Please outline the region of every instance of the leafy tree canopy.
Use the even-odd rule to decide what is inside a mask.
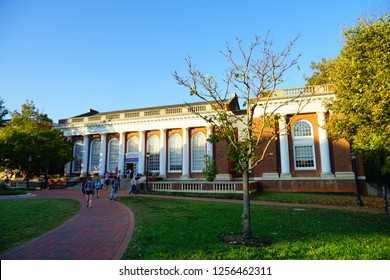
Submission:
[[[41,170],[61,170],[64,164],[72,159],[71,152],[71,147],[64,140],[63,134],[59,130],[52,128],[52,120],[45,114],[40,113],[35,107],[34,103],[27,101],[22,107],[21,113],[16,111],[10,113],[12,119],[8,125],[0,129],[0,141],[1,165],[6,166],[7,168],[27,170],[28,160],[31,156],[31,168],[33,172],[37,173]]]
[[[377,19],[368,18],[360,19],[357,25],[343,30],[343,42],[341,51],[336,58],[328,60],[324,59],[318,64],[312,62],[313,75],[307,80],[310,85],[319,81],[334,84],[336,97],[328,106],[331,114],[326,126],[330,137],[334,139],[344,138],[349,141],[353,149],[382,154],[382,172],[390,172],[390,14],[385,14]]]
[[[8,110],[6,108],[4,104],[4,100],[0,97],[0,127],[4,126],[5,119],[4,119],[7,114],[8,114]]]

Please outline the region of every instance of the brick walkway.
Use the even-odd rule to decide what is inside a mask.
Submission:
[[[134,220],[133,215],[129,209],[118,202],[107,199],[107,194],[104,190],[100,198],[93,197],[92,208],[85,207],[85,199],[82,195],[80,189],[65,189],[61,190],[53,190],[34,192],[34,198],[70,198],[78,200],[82,203],[82,208],[80,212],[70,220],[57,228],[22,245],[12,250],[0,255],[0,259],[5,260],[15,259],[21,260],[119,260],[123,255],[130,241],[134,227]]]

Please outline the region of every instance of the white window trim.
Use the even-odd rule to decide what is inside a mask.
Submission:
[[[167,153],[168,157],[168,172],[171,173],[177,173],[181,174],[183,169],[183,142],[182,137],[181,135],[176,133],[176,134],[171,135],[168,140],[168,149]],[[174,136],[179,136],[181,143],[180,141],[181,146],[179,150],[180,150],[181,154],[181,169],[179,170],[173,170],[171,169],[171,165],[170,148],[171,148],[170,145],[171,144],[170,141]]]
[[[294,159],[293,157],[294,163],[294,169],[298,171],[311,170],[316,170],[317,168],[316,160],[314,136],[314,130],[312,124],[308,121],[303,119],[298,121],[293,125],[293,126],[299,122],[303,122],[307,123],[310,127],[311,131],[311,136],[294,136],[293,134],[293,153]],[[296,154],[295,147],[299,147],[300,146],[310,146],[312,147],[313,159],[313,167],[297,167]]]
[[[76,170],[75,167],[76,150],[76,146],[80,146],[82,148],[84,144],[83,145],[83,141],[79,140],[78,140],[74,143],[73,148],[73,158],[74,158],[72,162],[72,173],[78,173],[82,172],[82,154],[83,154],[81,150],[81,154],[80,152],[81,155],[81,159],[80,170]]]
[[[107,148],[108,152],[107,159],[106,170],[110,172],[115,172],[115,168],[114,166],[114,170],[110,170],[110,163],[111,155],[111,151],[110,146],[111,148],[111,142],[115,140],[118,141],[118,149],[119,147],[119,139],[117,138],[112,138],[108,143],[108,150]],[[118,155],[118,159],[117,166],[119,163],[119,157]]]
[[[89,172],[92,173],[98,173],[100,169],[100,159],[101,151],[100,152],[101,141],[99,139],[95,139],[91,142],[90,146],[90,150],[89,165]],[[93,148],[92,150],[94,142],[99,142],[99,163],[97,167],[97,170],[92,170],[92,160]]]
[[[194,160],[193,153],[194,143],[194,139],[196,135],[201,134],[203,136],[204,140],[204,154],[205,156],[207,152],[206,145],[207,143],[205,134],[201,132],[196,132],[191,138],[191,152],[190,150],[191,156],[191,172],[196,173],[201,173],[203,170],[203,168],[199,170],[200,169],[194,169]]]
[[[153,135],[149,137],[147,141],[147,152],[151,154],[150,155],[149,159],[145,159],[149,161],[148,164],[148,171],[151,172],[159,172],[160,170],[160,147],[159,145],[160,141],[160,137],[156,135]],[[156,151],[149,149],[151,140],[153,139],[157,139],[155,141],[155,147],[154,147]],[[156,157],[156,159],[152,159],[155,161],[153,162],[152,163],[151,158],[153,158]]]

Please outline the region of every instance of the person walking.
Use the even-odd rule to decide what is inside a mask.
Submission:
[[[85,185],[85,192],[87,197],[86,202],[86,207],[92,208],[92,197],[94,192],[94,188],[95,188],[94,184],[92,180],[92,177],[89,177],[88,180]]]
[[[95,185],[96,190],[97,198],[100,198],[99,193],[103,186],[102,179],[101,181],[99,177]]]
[[[82,189],[81,189],[84,197],[85,195],[85,186],[87,182],[87,180],[83,177],[81,177],[81,182],[82,180],[81,186],[82,184]]]
[[[110,200],[117,200],[117,194],[119,186],[119,182],[117,176],[116,177],[115,175],[114,180],[112,187],[110,198]]]
[[[106,187],[107,197],[111,196],[110,195],[109,190],[110,190],[109,186],[110,187],[111,182],[110,178],[106,172],[106,176],[104,180],[104,186]]]
[[[129,192],[129,194],[133,193],[136,194],[136,192],[137,182],[135,178],[133,178],[131,182],[131,188]]]

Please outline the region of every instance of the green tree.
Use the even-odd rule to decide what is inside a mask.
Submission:
[[[357,25],[343,30],[343,38],[342,49],[336,58],[328,60],[323,59],[319,64],[312,63],[312,69],[316,70],[313,75],[308,81],[316,83],[319,79],[335,84],[335,92],[336,98],[327,105],[331,113],[326,126],[330,137],[334,139],[347,139],[351,145],[352,149],[363,151],[370,160],[377,154],[380,158],[382,174],[388,173],[390,169],[390,14],[385,14],[375,20],[371,18],[360,19]]]
[[[205,157],[205,166],[203,170],[202,171],[203,174],[206,179],[207,180],[211,182],[214,181],[218,172],[218,170],[216,162],[211,156],[207,154]]]
[[[279,117],[276,110],[269,110],[269,101],[274,95],[277,86],[284,82],[282,78],[286,71],[295,66],[300,55],[290,59],[293,48],[299,36],[290,41],[282,51],[276,52],[272,51],[273,43],[266,35],[263,40],[257,35],[247,50],[240,39],[237,39],[237,56],[228,44],[227,51],[221,53],[226,57],[228,65],[222,87],[213,76],[204,74],[193,65],[189,56],[186,60],[188,68],[188,77],[181,77],[176,70],[172,75],[179,85],[186,87],[191,95],[199,98],[210,105],[216,113],[208,116],[196,113],[215,128],[215,133],[207,140],[211,142],[226,141],[227,145],[226,153],[231,161],[236,164],[236,171],[242,174],[243,190],[243,238],[251,238],[249,182],[249,173],[254,168],[268,155],[268,147],[278,137],[279,129],[275,124]],[[236,96],[246,110],[239,113],[232,112],[238,108],[227,108],[226,104],[230,96]],[[285,106],[293,102],[301,109],[306,100],[298,96],[281,103],[280,107]]]
[[[15,111],[11,113],[11,122],[0,130],[0,148],[2,164],[10,168],[17,169],[27,170],[29,156],[32,160],[31,165],[31,172],[38,173],[42,170],[50,169],[51,170],[62,170],[64,164],[72,159],[70,144],[65,141],[62,132],[52,127],[52,122],[46,114],[40,113],[32,102],[27,101],[22,107],[21,112]]]
[[[307,85],[316,85],[333,84],[334,82],[331,72],[334,65],[335,60],[334,59],[330,59],[328,60],[324,58],[322,58],[321,62],[317,63],[313,62],[312,61],[310,67],[313,71],[312,75],[309,77],[304,76],[305,79],[307,83]]]
[[[5,103],[3,99],[0,96],[0,127],[3,127],[4,125],[5,119],[4,119],[7,114],[8,114],[8,110],[6,108],[4,104]]]

